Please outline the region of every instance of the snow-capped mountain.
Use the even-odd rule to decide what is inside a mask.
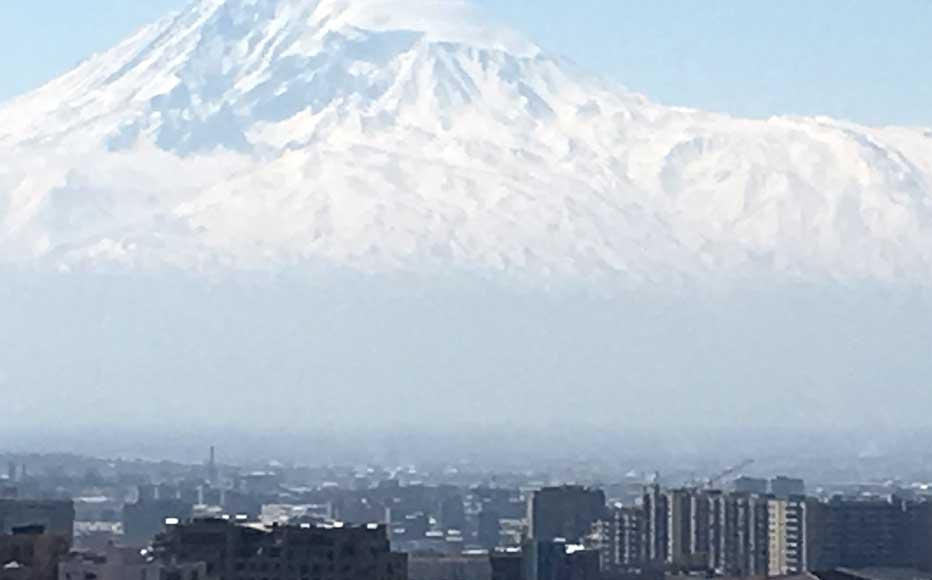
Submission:
[[[867,127],[820,118],[779,118],[757,121],[658,105],[550,55],[462,0],[198,0],[40,89],[0,106],[0,261],[57,268],[246,269],[316,264],[369,271],[426,271],[451,269],[540,280],[603,281],[634,284],[766,275],[789,280],[859,280],[926,285],[932,282],[932,132],[920,129]]]

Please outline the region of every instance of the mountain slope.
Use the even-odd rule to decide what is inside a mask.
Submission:
[[[201,0],[143,30],[109,52],[94,57],[63,77],[0,108],[0,259],[62,268],[114,266],[119,268],[250,269],[316,264],[374,271],[476,271],[487,275],[614,284],[664,284],[766,275],[789,280],[860,280],[927,285],[932,281],[932,135],[917,128],[874,129],[826,119],[746,120],[659,105],[580,71],[457,0]]]

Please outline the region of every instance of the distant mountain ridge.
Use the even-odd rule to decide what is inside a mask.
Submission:
[[[455,270],[530,280],[640,286],[765,276],[788,281],[860,281],[927,286],[932,282],[932,132],[918,128],[871,128],[823,118],[778,118],[756,121],[660,105],[577,69],[460,0],[200,0],[150,26],[42,88],[0,106],[0,260],[9,264],[65,269],[84,268],[219,270],[271,269],[315,264],[375,272]]]

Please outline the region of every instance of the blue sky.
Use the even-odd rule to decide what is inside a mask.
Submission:
[[[658,101],[758,117],[780,114],[823,114],[874,124],[932,124],[932,0],[477,0],[544,46]],[[88,55],[107,48],[139,26],[182,4],[187,0],[13,0],[0,6],[0,100],[24,92],[63,72]]]

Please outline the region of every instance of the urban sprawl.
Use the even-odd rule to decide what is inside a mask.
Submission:
[[[297,468],[272,465],[258,471],[217,464],[213,449],[203,466],[136,461],[86,462],[74,457],[35,458],[36,465],[13,459],[0,483],[0,580],[610,580],[685,577],[907,580],[932,577],[932,505],[923,486],[862,485],[840,490],[806,488],[804,480],[789,477],[753,478],[740,475],[742,464],[715,478],[666,486],[658,475],[631,474],[622,481],[603,485],[548,482],[531,473],[473,473],[452,467],[431,475],[410,467]]]

